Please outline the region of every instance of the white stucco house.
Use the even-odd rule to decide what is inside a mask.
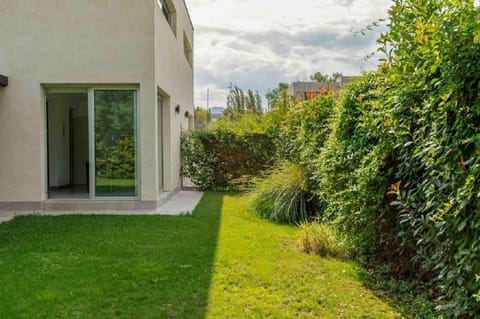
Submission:
[[[0,0],[0,210],[18,211],[65,210],[131,210],[154,209],[181,186],[180,168],[180,131],[193,125],[193,27],[184,0],[52,0],[34,1]]]

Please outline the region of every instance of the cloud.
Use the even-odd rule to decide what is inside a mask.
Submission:
[[[362,36],[354,36],[350,29],[358,30],[380,18],[384,18],[390,4],[389,0],[299,0],[293,1],[213,0],[187,0],[195,27],[195,81],[196,85],[195,102],[197,106],[205,106],[207,88],[210,89],[210,105],[219,105],[224,106],[230,82],[244,89],[250,88],[258,91],[263,95],[270,89],[275,88],[279,82],[289,82],[306,79],[308,75],[318,71],[325,73],[342,72],[346,75],[354,75],[374,67],[376,61],[365,61],[363,57],[375,50],[375,40],[384,27],[378,28]]]

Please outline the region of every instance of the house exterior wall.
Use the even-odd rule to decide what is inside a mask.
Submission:
[[[1,0],[0,5],[0,72],[9,77],[9,86],[0,90],[0,202],[41,202],[47,198],[46,145],[46,120],[44,87],[50,85],[104,85],[131,84],[139,88],[139,131],[140,201],[155,201],[159,198],[157,174],[158,169],[156,108],[158,87],[169,93],[173,105],[182,105],[181,113],[168,112],[172,133],[164,136],[171,149],[163,152],[170,162],[166,162],[165,169],[168,178],[165,189],[173,189],[179,186],[179,125],[184,118],[185,108],[193,105],[193,73],[183,55],[183,29],[193,39],[193,33],[183,1],[174,1],[177,11],[177,38],[173,38],[169,27],[162,19],[160,8],[156,0],[55,0],[33,1]]]
[[[180,140],[181,130],[188,128],[189,122],[185,115],[186,110],[190,115],[194,113],[193,90],[193,67],[188,62],[184,52],[184,35],[193,49],[194,34],[193,29],[187,9],[183,0],[171,0],[176,12],[176,32],[174,33],[163,15],[160,5],[155,6],[155,81],[157,89],[157,94],[164,97],[164,149],[163,156],[164,166],[171,169],[165,170],[164,179],[164,191],[171,191],[181,186],[180,173]],[[178,115],[174,110],[177,105],[181,106]]]

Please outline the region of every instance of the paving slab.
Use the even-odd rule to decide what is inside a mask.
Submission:
[[[8,222],[14,219],[15,215],[15,213],[13,212],[0,212],[0,223]]]
[[[180,191],[164,204],[157,209],[157,213],[161,215],[177,215],[188,214],[192,213],[195,208],[199,202],[203,195],[203,192],[191,191]]]
[[[195,191],[180,191],[176,193],[163,204],[156,209],[148,210],[89,210],[67,211],[56,210],[54,211],[29,211],[7,212],[0,212],[0,223],[12,220],[15,216],[26,215],[58,216],[67,215],[174,215],[183,215],[192,213],[202,197],[204,193]]]

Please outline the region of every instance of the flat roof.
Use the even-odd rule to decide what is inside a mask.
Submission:
[[[0,75],[0,86],[2,86],[6,87],[8,84],[8,77],[1,74]]]

